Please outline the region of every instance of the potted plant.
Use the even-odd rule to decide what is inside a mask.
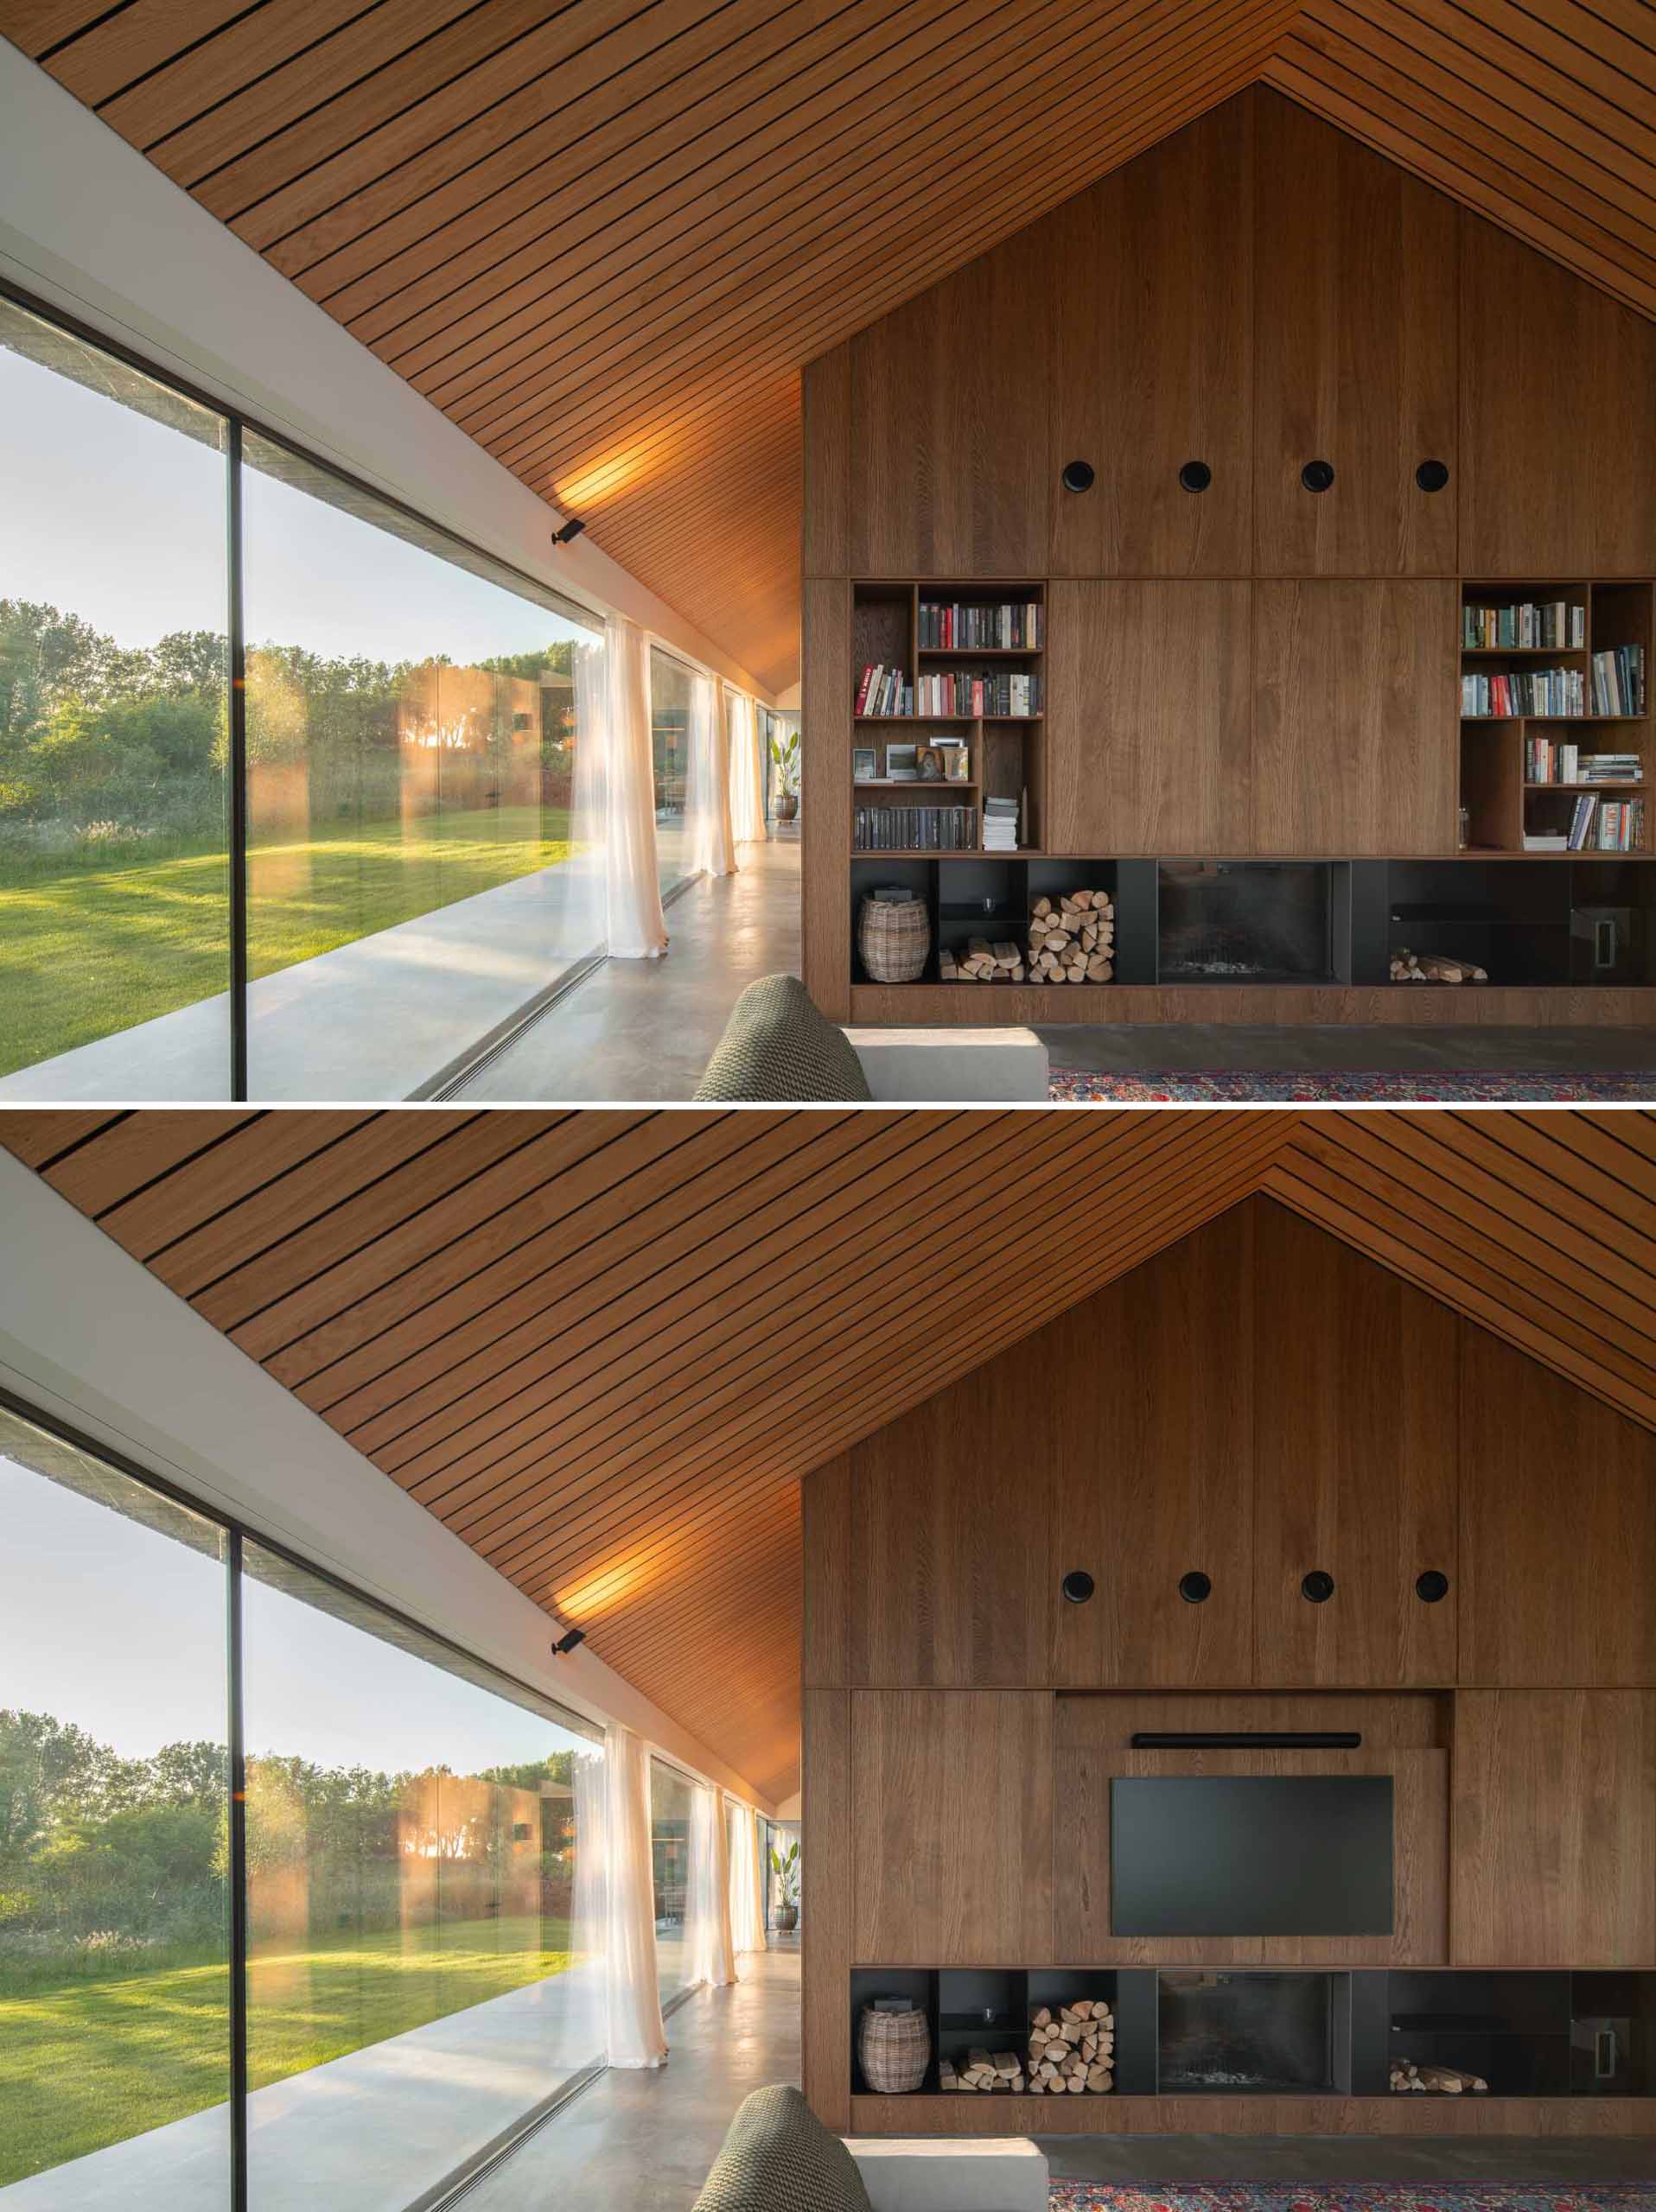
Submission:
[[[771,1867],[778,1880],[780,1898],[777,1912],[777,1926],[783,1932],[791,1932],[798,1926],[799,1885],[799,1845],[796,1840],[790,1843],[786,1854],[780,1853],[773,1844],[769,1853]]]
[[[775,801],[776,819],[791,823],[798,814],[799,776],[799,737],[798,730],[789,730],[781,738],[773,733],[769,740],[769,753],[777,771],[778,787]]]

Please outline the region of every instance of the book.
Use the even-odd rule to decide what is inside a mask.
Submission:
[[[863,851],[978,850],[977,808],[957,804],[951,805],[892,805],[857,806],[853,812],[853,850]]]
[[[1510,605],[1466,605],[1462,613],[1462,645],[1467,650],[1520,650],[1580,648],[1585,645],[1585,607],[1562,601],[1545,602],[1519,602]]]
[[[1641,716],[1646,711],[1645,654],[1642,645],[1630,645],[1594,652],[1591,657],[1592,710],[1595,715],[1615,716]]]
[[[1040,601],[988,603],[921,601],[918,610],[918,645],[922,651],[971,649],[1038,651],[1042,645],[1042,610]]]
[[[1518,672],[1464,673],[1462,681],[1463,719],[1537,717],[1554,719],[1582,716],[1587,713],[1585,681],[1583,671],[1562,668]]]

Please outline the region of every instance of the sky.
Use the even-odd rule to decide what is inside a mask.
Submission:
[[[0,1457],[0,1707],[46,1713],[78,1725],[126,1757],[144,1757],[172,1740],[226,1740],[226,1571],[217,1560]],[[359,1764],[388,1772],[445,1764],[457,1771],[545,1757],[576,1740],[547,1720],[246,1576],[244,1580],[244,1704],[249,1752],[296,1754],[325,1765]]]
[[[79,615],[125,647],[149,645],[170,631],[226,627],[226,482],[224,457],[212,448],[0,346],[0,596],[43,601]],[[544,646],[549,640],[586,633],[544,609],[247,466],[244,469],[245,617],[250,643],[300,644],[326,656],[414,662],[439,653],[459,664]]]

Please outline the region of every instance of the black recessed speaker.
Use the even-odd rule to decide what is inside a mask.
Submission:
[[[1324,1603],[1334,1595],[1335,1586],[1334,1578],[1324,1570],[1314,1570],[1305,1574],[1301,1584],[1302,1595],[1309,1602],[1315,1604]]]
[[[1181,1577],[1178,1586],[1180,1596],[1188,1603],[1194,1605],[1205,1601],[1211,1593],[1212,1585],[1210,1578],[1201,1570],[1190,1570]]]
[[[1079,1569],[1067,1572],[1062,1579],[1060,1586],[1063,1597],[1070,1603],[1079,1605],[1087,1602],[1094,1594],[1095,1585],[1093,1577],[1086,1571]]]
[[[1424,1571],[1417,1579],[1415,1587],[1417,1597],[1424,1602],[1432,1604],[1439,1602],[1447,1595],[1449,1586],[1449,1578],[1439,1570]]]
[[[1065,465],[1061,472],[1061,483],[1067,491],[1077,493],[1085,493],[1092,487],[1095,480],[1095,471],[1091,464],[1083,460],[1073,460]]]
[[[1423,461],[1416,470],[1415,480],[1419,489],[1427,493],[1436,493],[1446,487],[1449,480],[1449,467],[1439,460],[1431,459]]]
[[[1186,462],[1179,471],[1178,481],[1182,488],[1190,493],[1200,493],[1208,488],[1212,481],[1212,470],[1205,461],[1193,460]]]
[[[1301,480],[1306,490],[1317,493],[1326,492],[1334,482],[1334,471],[1332,464],[1324,460],[1318,459],[1308,462],[1301,471]]]

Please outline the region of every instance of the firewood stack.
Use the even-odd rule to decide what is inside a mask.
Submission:
[[[970,2049],[965,2063],[959,2067],[946,2056],[939,2060],[939,2088],[945,2091],[1008,2094],[1022,2092],[1026,2086],[1022,2063],[1014,2051],[993,2053],[978,2046]]]
[[[1458,2095],[1466,2093],[1487,2093],[1488,2084],[1486,2079],[1470,2072],[1449,2067],[1416,2064],[1413,2061],[1392,2061],[1390,2069],[1390,2084],[1392,2093],[1426,2092]]]
[[[965,955],[958,955],[947,946],[939,950],[939,976],[943,982],[1023,982],[1026,976],[1024,956],[1016,944],[1008,939],[994,943],[975,937],[970,939]]]
[[[1390,959],[1391,980],[1394,982],[1417,982],[1455,984],[1488,982],[1487,969],[1469,961],[1430,954],[1415,954],[1404,947],[1392,953]]]
[[[1036,982],[1107,983],[1113,976],[1114,903],[1105,893],[1084,887],[1051,898],[1041,897],[1034,901],[1028,936],[1030,981]]]
[[[1108,2002],[1100,1999],[1079,1999],[1054,2010],[1043,2005],[1032,2012],[1029,2038],[1029,2088],[1034,2094],[1108,2094],[1113,2086],[1114,2022]]]

